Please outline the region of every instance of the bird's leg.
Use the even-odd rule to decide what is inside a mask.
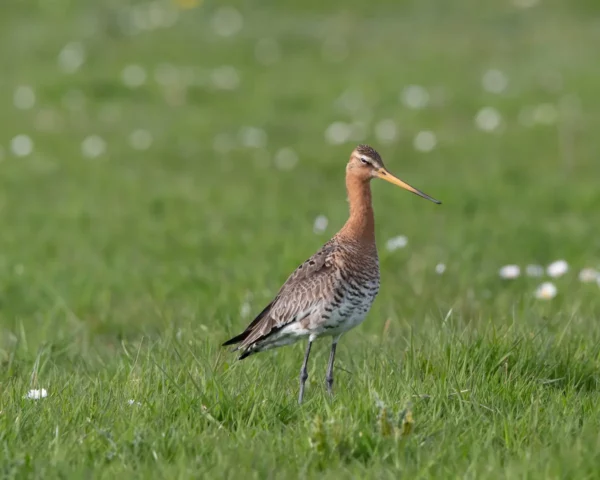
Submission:
[[[312,335],[309,339],[302,367],[300,373],[300,388],[298,400],[298,403],[301,404],[303,400],[305,385],[306,379],[307,381],[308,375],[307,366],[312,344],[313,340]]]
[[[339,339],[339,336],[333,338],[330,354],[327,371],[326,378],[327,390],[330,395],[334,394],[333,393],[333,382],[334,384],[333,370],[335,358],[337,343]]]

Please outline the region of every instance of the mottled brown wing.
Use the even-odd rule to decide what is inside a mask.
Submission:
[[[256,342],[263,339],[272,333],[293,322],[299,321],[311,314],[314,309],[320,306],[324,300],[332,297],[337,285],[337,277],[332,270],[335,263],[336,244],[327,244],[314,255],[296,269],[286,281],[273,301],[267,311],[262,311],[262,317],[255,320],[246,330],[247,334],[240,344],[239,349],[246,349]]]

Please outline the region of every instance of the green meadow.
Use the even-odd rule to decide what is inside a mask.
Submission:
[[[0,477],[5,478],[343,478],[592,479],[600,476],[600,284],[593,269],[600,269],[600,28],[594,0],[403,1],[152,1],[4,0],[0,17]],[[343,172],[351,150],[361,142],[377,148],[390,171],[443,202],[439,207],[379,180],[372,183],[382,278],[381,290],[365,323],[343,337],[337,350],[335,397],[326,394],[325,376],[330,341],[323,339],[313,345],[304,405],[297,405],[298,377],[305,346],[304,342],[240,360],[220,343],[243,330],[275,294],[287,275],[341,228],[348,215]],[[569,265],[563,275],[549,276],[545,267],[561,259]],[[501,278],[501,267],[519,265],[517,278]]]

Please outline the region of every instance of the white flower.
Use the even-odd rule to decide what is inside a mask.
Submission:
[[[352,88],[348,88],[335,100],[334,105],[341,110],[359,117],[364,120],[366,110],[368,113],[368,107],[365,101],[364,94],[360,89]]]
[[[125,67],[122,72],[122,80],[125,85],[130,88],[136,88],[141,86],[145,83],[147,78],[147,74],[144,68],[136,64],[132,64]]]
[[[401,95],[401,99],[402,103],[409,108],[414,109],[423,109],[428,105],[430,98],[429,94],[425,88],[421,86],[417,85],[408,85],[403,91]]]
[[[90,135],[84,139],[81,145],[82,154],[86,157],[91,158],[95,158],[100,156],[105,153],[106,149],[106,144],[105,140],[101,137],[97,135]]]
[[[600,278],[600,273],[596,270],[592,268],[585,268],[580,271],[579,276],[579,280],[584,283],[590,283],[596,281]]]
[[[386,247],[388,251],[394,251],[400,248],[403,248],[407,246],[408,242],[408,241],[407,237],[403,235],[400,235],[389,239],[386,244]]]
[[[551,282],[545,282],[538,286],[535,292],[535,297],[539,299],[551,299],[555,297],[557,293],[557,289],[555,285]]]
[[[149,148],[152,144],[153,140],[151,133],[146,130],[142,129],[137,129],[130,134],[129,138],[129,142],[132,148],[136,150],[145,150]]]
[[[380,143],[392,143],[397,139],[398,135],[398,128],[395,121],[392,119],[385,119],[378,122],[375,126],[375,134]]]
[[[432,151],[435,147],[437,143],[436,137],[434,133],[430,131],[420,131],[415,137],[413,141],[413,145],[416,150],[423,152],[427,152]]]
[[[532,277],[539,277],[543,276],[544,272],[544,268],[540,265],[533,264],[529,264],[526,268],[526,272],[527,276]]]
[[[475,122],[477,127],[481,130],[489,132],[493,131],[499,128],[502,120],[500,113],[496,109],[492,107],[483,107],[477,114],[475,118]]]
[[[211,81],[214,87],[221,90],[234,90],[238,88],[241,82],[239,73],[235,67],[228,65],[215,68],[210,74]]]
[[[32,87],[25,85],[21,85],[15,89],[13,96],[13,102],[15,107],[19,109],[24,110],[31,109],[35,104],[36,96],[35,98],[35,93]]]
[[[520,267],[517,265],[506,265],[502,267],[501,267],[499,271],[499,275],[501,278],[508,279],[514,279],[519,277],[521,272],[520,271]]]
[[[557,260],[549,265],[547,268],[547,274],[551,277],[556,278],[561,276],[565,274],[569,269],[568,264],[565,260]]]
[[[141,406],[141,403],[133,399],[129,399],[127,402],[128,405],[133,406]]]
[[[333,145],[342,144],[346,142],[350,139],[352,132],[352,127],[348,123],[337,121],[328,126],[325,132],[325,138],[328,143]]]
[[[26,394],[24,398],[29,399],[36,400],[47,397],[48,393],[46,389],[42,388],[43,389],[35,389],[31,390]]]
[[[275,167],[280,170],[290,170],[294,168],[298,162],[298,155],[293,149],[288,147],[284,147],[279,150],[275,153],[274,159]]]
[[[326,229],[328,225],[328,221],[327,217],[323,215],[320,215],[316,217],[313,228],[314,233],[317,234],[323,233]]]
[[[436,273],[439,275],[440,275],[444,273],[446,269],[446,265],[443,263],[438,263],[435,268]]]
[[[243,25],[243,16],[238,10],[230,6],[225,6],[219,8],[213,16],[211,20],[211,24],[213,29],[217,35],[225,37],[231,37],[240,31]]]
[[[78,42],[71,42],[63,47],[58,56],[58,64],[63,71],[67,73],[74,73],[82,66],[85,60],[85,49],[82,43]]]
[[[17,156],[22,157],[30,155],[33,151],[34,146],[33,141],[28,135],[20,134],[14,137],[13,137],[10,143],[10,147],[13,154]]]
[[[483,74],[482,80],[482,84],[484,89],[489,92],[498,94],[503,92],[507,87],[508,83],[508,79],[506,75],[501,71],[496,69],[490,69]]]
[[[251,148],[262,148],[266,146],[268,140],[266,132],[262,129],[257,127],[246,126],[241,128],[239,132],[240,142],[243,146]]]
[[[247,302],[245,302],[241,304],[240,311],[240,316],[244,318],[247,318],[251,313],[251,305]]]

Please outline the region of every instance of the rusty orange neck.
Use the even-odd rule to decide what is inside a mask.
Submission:
[[[340,232],[340,236],[360,241],[362,243],[375,244],[374,219],[372,204],[372,198],[369,180],[350,175],[346,176],[346,185],[349,203],[350,214],[346,223]]]

